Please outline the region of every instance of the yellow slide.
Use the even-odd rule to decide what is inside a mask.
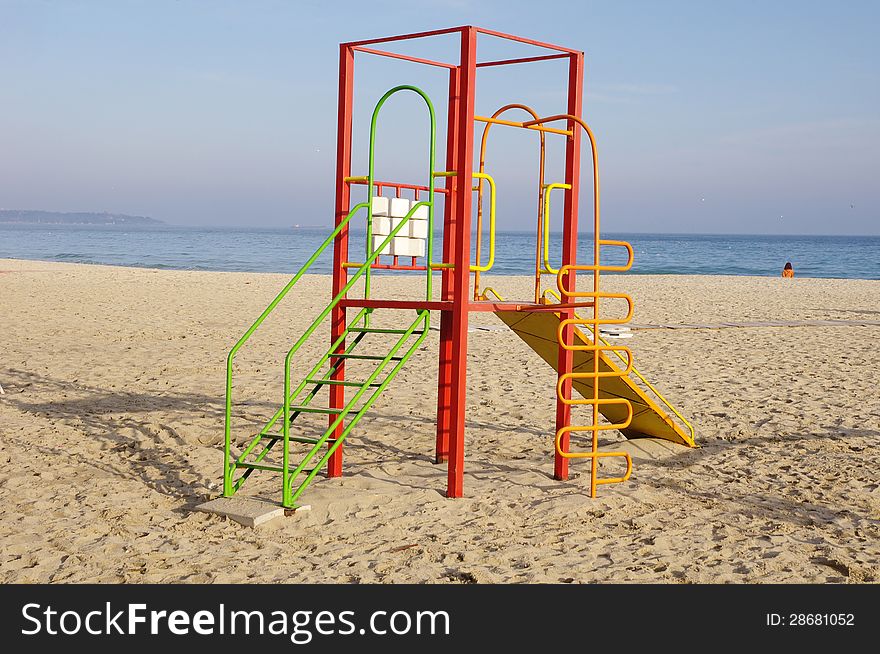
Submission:
[[[602,377],[599,383],[600,398],[625,398],[632,404],[633,414],[630,426],[622,431],[626,437],[631,438],[646,436],[660,438],[692,447],[696,447],[693,437],[693,431],[675,422],[661,405],[654,401],[628,376],[615,377]],[[561,318],[559,314],[551,311],[524,312],[496,311],[496,315],[549,364],[557,370],[559,345],[557,339],[557,332]],[[588,351],[573,351],[573,372],[593,372],[593,353]],[[612,423],[624,422],[627,416],[626,407],[618,404],[599,405],[602,415]],[[582,396],[591,398],[593,394],[592,379],[573,379],[573,386]],[[600,372],[621,371],[622,367],[615,365],[604,353],[600,353]],[[592,342],[579,329],[574,329],[576,344],[588,345]]]

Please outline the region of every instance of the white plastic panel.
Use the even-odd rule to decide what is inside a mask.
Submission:
[[[386,236],[391,233],[392,225],[391,219],[386,216],[374,216],[372,222],[372,233],[375,235],[381,235]]]
[[[391,254],[399,256],[408,256],[421,257],[425,256],[425,241],[418,239],[413,239],[406,237],[395,237],[393,240],[392,250]]]
[[[421,239],[409,239],[410,243],[411,255],[409,256],[424,257],[426,254],[426,241]]]
[[[391,198],[380,196],[374,196],[371,200],[371,207],[373,216],[388,216]]]
[[[405,198],[390,198],[390,216],[395,217],[405,217],[410,209],[410,201]]]
[[[375,234],[372,238],[373,249],[374,251],[379,248],[383,241],[385,240],[386,236],[375,236]],[[388,255],[392,254],[392,246],[390,243],[379,253],[384,255]]]
[[[404,220],[403,218],[394,217],[390,218],[392,230],[398,227]],[[409,229],[408,226],[404,226],[401,230],[397,232],[396,236],[400,237],[403,236],[408,236]]]
[[[417,208],[414,212],[412,218],[419,220],[428,220],[428,205],[422,205]]]
[[[409,235],[411,238],[426,239],[428,235],[428,220],[415,220],[411,219],[408,226],[409,228]]]

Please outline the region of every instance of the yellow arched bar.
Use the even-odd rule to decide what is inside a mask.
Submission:
[[[535,303],[539,301],[541,294],[541,266],[540,261],[542,248],[541,243],[543,235],[543,229],[542,225],[543,215],[542,209],[545,168],[545,132],[559,133],[571,136],[571,131],[547,128],[537,122],[541,120],[537,112],[532,108],[526,105],[517,103],[511,103],[500,108],[492,114],[491,118],[476,116],[475,120],[486,123],[481,139],[479,159],[479,173],[485,173],[485,164],[487,140],[490,129],[493,124],[499,124],[538,130],[540,139],[540,148],[538,190],[538,205],[537,212],[538,216],[536,253],[535,286]],[[498,116],[513,109],[519,109],[530,114],[534,120],[527,123],[501,120]],[[480,252],[482,228],[482,195],[481,182],[477,184],[481,191],[478,199],[476,233],[476,252]],[[474,299],[478,300],[480,296],[480,275],[478,270],[475,274],[474,293]]]

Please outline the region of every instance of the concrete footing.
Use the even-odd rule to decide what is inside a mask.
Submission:
[[[310,510],[310,506],[306,505],[293,509],[287,509],[276,504],[253,498],[220,497],[197,506],[196,510],[226,517],[250,528],[255,528],[277,518],[303,511]]]

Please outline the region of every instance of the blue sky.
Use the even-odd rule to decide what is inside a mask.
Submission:
[[[880,38],[880,2],[509,2],[449,0],[374,0],[370,2],[70,1],[0,0],[0,207],[77,211],[109,211],[152,216],[174,224],[283,226],[332,222],[338,42],[471,23],[586,51],[585,117],[598,135],[604,227],[611,231],[736,233],[880,234]],[[487,170],[499,180],[499,227],[524,230],[533,226],[537,138],[531,132],[493,129]],[[561,63],[541,63],[481,71],[476,109],[488,114],[503,103],[521,101],[548,113],[564,110],[565,70]],[[355,169],[363,168],[370,109],[383,91],[400,82],[420,85],[433,97],[442,118],[445,83],[442,71],[358,54]],[[425,163],[425,120],[414,98],[392,101],[379,132],[381,175],[421,182]],[[449,39],[405,49],[432,57],[453,57]],[[503,47],[489,38],[478,54],[534,54],[529,48]],[[550,172],[559,178],[561,148],[553,145]]]

